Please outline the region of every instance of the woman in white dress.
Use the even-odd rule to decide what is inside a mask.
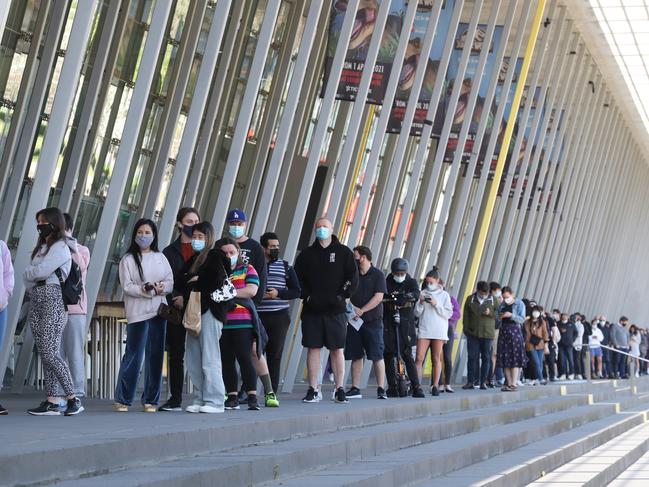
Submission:
[[[440,284],[439,270],[435,267],[426,275],[421,294],[414,311],[419,320],[416,360],[417,371],[421,382],[423,365],[428,349],[431,349],[433,367],[431,393],[434,397],[439,395],[439,382],[441,371],[443,345],[448,339],[448,321],[453,314],[453,306],[449,295]]]
[[[630,326],[629,331],[629,344],[630,348],[629,353],[632,357],[628,360],[634,365],[634,373],[636,377],[639,377],[639,360],[640,352],[641,336],[638,329],[635,324]]]

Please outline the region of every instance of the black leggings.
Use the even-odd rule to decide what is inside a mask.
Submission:
[[[176,324],[167,322],[167,333],[166,337],[168,354],[168,380],[170,392],[170,402],[181,404],[185,376],[184,365],[186,330],[182,324]]]
[[[224,329],[220,341],[221,356],[223,373],[223,377],[226,389],[226,393],[232,393],[238,391],[238,375],[235,360],[239,363],[242,377],[243,385],[245,391],[256,391],[257,375],[252,359],[252,347],[254,336],[253,329],[249,329]]]
[[[443,378],[443,385],[447,386],[451,384],[452,368],[453,370],[452,361],[452,353],[454,342],[454,332],[453,328],[449,325],[448,332],[448,340],[443,346],[443,361],[444,365]]]
[[[268,335],[268,342],[266,348],[267,361],[273,389],[276,393],[279,389],[279,384],[281,361],[286,337],[291,321],[290,315],[288,309],[280,311],[260,313],[260,317]]]

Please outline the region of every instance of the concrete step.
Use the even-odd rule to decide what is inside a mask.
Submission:
[[[313,487],[328,486],[380,487],[385,486],[418,484],[419,485],[456,485],[440,481],[440,476],[445,474],[549,438],[554,438],[562,433],[605,418],[610,421],[621,407],[619,403],[608,403],[577,407],[569,410],[505,425],[490,427],[470,434],[400,450],[377,456],[353,461],[341,466],[312,472],[302,476],[270,482],[264,485],[271,486],[296,487],[306,485]]]
[[[646,422],[648,417],[647,402],[648,394],[620,399],[620,406],[626,408],[616,417],[607,417],[513,451],[467,467],[437,479],[442,483],[459,487],[467,486],[478,487],[513,487],[527,485],[559,467],[616,438],[633,428]]]
[[[645,453],[642,457],[629,467],[614,480],[608,484],[611,487],[646,487],[649,483],[649,453]]]
[[[269,444],[313,436],[431,417],[466,411],[505,407],[527,401],[561,398],[562,388],[557,386],[523,388],[519,392],[507,394],[485,391],[474,391],[437,398],[416,399],[410,398],[386,401],[370,400],[355,401],[347,405],[337,405],[327,401],[317,404],[302,404],[299,400],[283,401],[280,409],[257,412],[241,411],[228,412],[222,415],[191,415],[183,413],[159,413],[154,415],[138,413],[119,414],[111,412],[108,404],[91,404],[87,412],[75,418],[38,418],[10,415],[15,427],[0,430],[0,443],[13,446],[0,454],[0,472],[5,483],[26,485],[41,484],[64,479],[94,476],[120,469],[246,447],[250,445]],[[601,394],[615,393],[611,383],[593,386]],[[41,442],[44,421],[48,424],[46,428],[55,442]],[[583,392],[584,388],[576,385],[569,390]]]
[[[476,410],[457,411],[452,413],[412,419],[294,439],[290,441],[240,448],[176,460],[138,468],[133,468],[99,476],[58,483],[62,486],[71,485],[91,486],[110,485],[130,486],[155,485],[159,486],[194,485],[254,485],[290,476],[307,474],[312,470],[393,453],[414,446],[442,441],[452,441],[465,435],[476,434],[482,430],[563,413],[578,420],[582,415],[589,418],[602,414],[610,414],[612,407],[588,406],[588,395],[578,395],[549,397]]]

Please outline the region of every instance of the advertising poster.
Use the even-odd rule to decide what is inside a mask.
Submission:
[[[338,87],[336,98],[348,101],[355,101],[366,59],[370,41],[374,33],[379,8],[382,1],[391,1],[389,12],[382,38],[367,99],[368,103],[382,104],[398,44],[407,5],[407,0],[362,0],[358,9]],[[321,96],[324,96],[344,17],[347,8],[348,0],[336,0],[332,2],[327,45],[327,54],[325,60],[324,79]]]
[[[455,112],[444,161],[452,163],[458,143],[457,139],[466,117],[470,117],[470,125],[464,149],[462,163],[468,163],[471,155],[478,126],[483,111],[488,88],[495,65],[495,55],[501,41],[503,26],[496,26],[489,49],[483,75],[481,80],[476,80],[476,72],[481,52],[485,48],[484,43],[487,29],[487,25],[478,25],[476,30],[466,71],[462,82],[462,86]],[[447,105],[456,78],[462,52],[466,43],[469,24],[461,23],[457,32],[447,74],[447,92],[445,98],[445,104]],[[467,105],[473,86],[479,83],[478,95],[473,113],[466,113]]]

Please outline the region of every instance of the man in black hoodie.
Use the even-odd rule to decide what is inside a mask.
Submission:
[[[315,228],[316,240],[313,244],[302,251],[296,260],[295,269],[302,287],[303,308],[302,313],[302,345],[308,349],[307,369],[310,386],[303,402],[319,402],[322,396],[317,389],[320,364],[320,351],[323,346],[329,349],[331,362],[335,380],[335,402],[346,403],[347,399],[343,388],[344,370],[344,349],[346,341],[347,318],[346,311],[346,301],[356,289],[359,279],[358,270],[352,250],[340,243],[336,237],[332,235],[332,224],[327,218],[321,218],[316,221]]]

